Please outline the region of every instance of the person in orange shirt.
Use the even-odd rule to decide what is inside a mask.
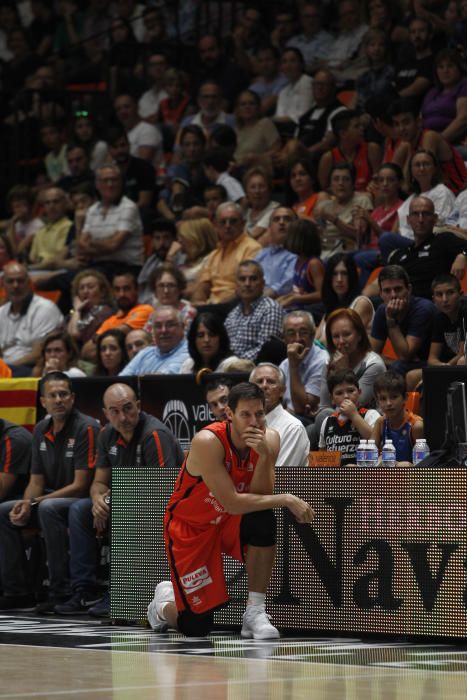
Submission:
[[[138,286],[136,277],[133,273],[128,272],[115,275],[112,282],[113,295],[118,308],[117,312],[105,320],[97,330],[95,336],[84,345],[81,352],[82,358],[91,361],[95,361],[96,357],[96,344],[98,336],[108,330],[117,328],[126,334],[131,330],[144,327],[149,317],[153,313],[154,309],[150,304],[138,304]]]

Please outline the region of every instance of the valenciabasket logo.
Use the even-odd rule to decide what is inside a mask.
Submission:
[[[178,440],[183,450],[189,450],[191,442],[191,436],[189,424],[189,416],[185,403],[179,400],[170,400],[164,407],[162,419],[164,423]]]

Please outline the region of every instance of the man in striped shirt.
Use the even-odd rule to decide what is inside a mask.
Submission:
[[[106,531],[111,514],[110,502],[111,472],[113,467],[129,465],[159,467],[180,467],[184,458],[180,445],[166,426],[156,418],[141,411],[139,402],[133,389],[128,384],[116,383],[108,387],[103,396],[103,413],[109,421],[98,437],[95,479],[91,487],[91,498],[78,505],[70,522],[70,561],[73,595],[68,601],[55,607],[56,613],[75,615],[81,613],[89,613],[97,617],[107,617],[110,612],[110,597],[109,592],[93,606],[89,605],[96,580],[97,558],[96,535]]]

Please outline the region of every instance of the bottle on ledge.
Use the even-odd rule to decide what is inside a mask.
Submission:
[[[375,440],[371,439],[369,441],[368,439],[366,466],[369,467],[376,467],[378,464],[378,449]]]
[[[414,444],[412,455],[412,464],[416,465],[430,455],[430,450],[426,439],[416,439],[415,446]]]
[[[386,468],[394,468],[396,465],[396,450],[392,440],[386,439],[382,449],[382,466]]]

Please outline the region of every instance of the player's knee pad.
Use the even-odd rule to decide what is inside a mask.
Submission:
[[[276,542],[276,530],[277,532],[276,518],[273,510],[265,510],[247,514],[242,517],[241,532],[241,538],[243,543],[259,547],[266,547],[273,546]]]
[[[186,636],[189,637],[207,636],[212,629],[213,628],[214,616],[213,612],[210,612],[202,614],[195,614],[189,610],[185,610],[178,613],[177,626],[180,632]]]

